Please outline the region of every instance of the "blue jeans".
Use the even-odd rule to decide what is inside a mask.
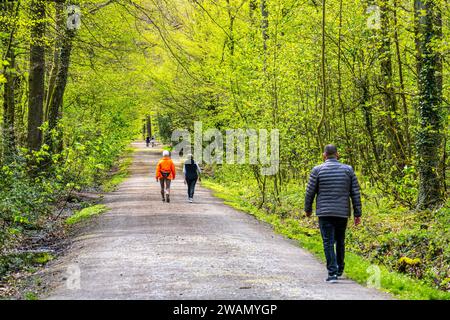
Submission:
[[[345,256],[345,235],[348,219],[339,217],[319,217],[319,225],[322,237],[328,272],[329,276],[335,275],[343,273],[345,264],[344,260]]]

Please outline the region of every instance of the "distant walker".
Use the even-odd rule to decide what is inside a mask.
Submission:
[[[194,160],[193,154],[189,154],[183,166],[183,173],[185,177],[184,183],[187,184],[188,188],[188,200],[191,204],[193,202],[193,198],[195,189],[195,187],[197,180],[201,180],[200,176],[201,172],[201,170],[199,166]]]

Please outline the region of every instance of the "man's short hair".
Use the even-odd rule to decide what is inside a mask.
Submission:
[[[331,157],[336,156],[337,152],[337,150],[336,146],[332,144],[327,144],[324,149],[324,154],[325,152],[326,156]]]

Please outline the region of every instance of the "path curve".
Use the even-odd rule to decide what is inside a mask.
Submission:
[[[180,174],[172,185],[171,204],[161,203],[158,184],[154,181],[154,167],[160,155],[160,150],[145,147],[145,143],[132,143],[137,150],[130,168],[131,175],[117,190],[106,195],[103,202],[112,210],[91,220],[86,230],[76,237],[65,255],[50,263],[47,273],[54,283],[46,299],[345,299],[390,299],[387,294],[361,286],[350,280],[343,280],[336,284],[328,284],[324,282],[326,271],[324,266],[312,255],[292,241],[274,233],[270,226],[257,220],[253,217],[224,205],[222,201],[212,196],[210,191],[200,187],[196,191],[194,204],[187,203],[185,187]],[[76,288],[76,282],[72,282],[72,286],[67,286],[67,279],[71,280],[80,271],[80,289]]]

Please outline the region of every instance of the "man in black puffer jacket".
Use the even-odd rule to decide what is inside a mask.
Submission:
[[[339,276],[342,276],[344,270],[345,242],[345,233],[348,219],[350,215],[350,198],[352,202],[353,212],[355,226],[360,223],[361,211],[361,201],[359,185],[355,174],[351,166],[343,164],[338,161],[339,156],[337,149],[334,145],[326,145],[323,155],[325,162],[318,166],[314,167],[310,175],[305,198],[305,212],[308,217],[312,215],[312,206],[316,195],[316,214],[319,219],[319,225],[323,241],[325,255],[327,263],[328,277],[326,281],[331,283],[336,282]]]

